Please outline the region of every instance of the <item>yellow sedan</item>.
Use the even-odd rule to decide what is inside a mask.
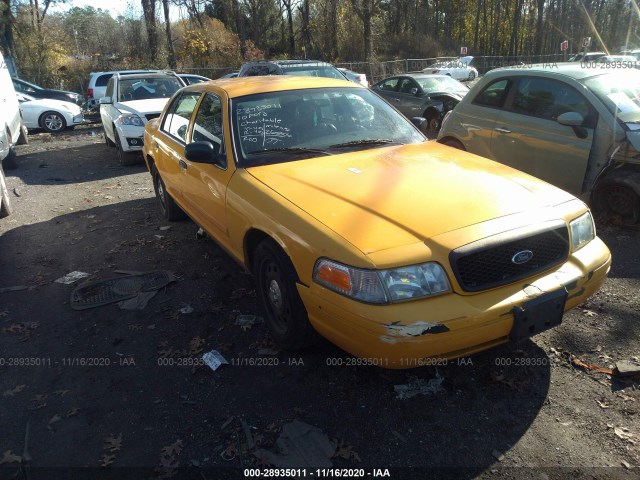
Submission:
[[[351,82],[323,78],[275,76],[219,80],[190,86],[177,91],[159,118],[146,125],[143,154],[165,217],[172,221],[187,215],[254,275],[271,336],[285,348],[301,348],[313,342],[317,333],[370,364],[388,368],[410,368],[462,356],[539,333],[560,323],[564,312],[584,301],[603,284],[612,262],[608,248],[596,235],[589,207],[566,192],[509,167],[426,140],[418,128],[421,119],[408,120],[370,90]]]

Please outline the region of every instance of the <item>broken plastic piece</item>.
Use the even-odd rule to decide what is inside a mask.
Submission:
[[[211,351],[206,353],[202,356],[202,360],[214,371],[218,369],[222,364],[228,364],[227,360],[216,350]]]
[[[238,315],[235,320],[235,324],[242,327],[250,327],[257,324],[261,324],[264,322],[263,318],[258,316],[252,315]]]
[[[186,305],[185,307],[179,309],[179,312],[183,314],[188,314],[193,313],[194,309],[190,305]]]
[[[636,363],[629,361],[620,361],[616,363],[616,372],[619,377],[625,377],[629,376],[640,375],[640,365]]]
[[[74,283],[81,279],[89,277],[91,274],[79,271],[73,271],[55,280],[55,283],[59,283],[69,285]]]
[[[441,391],[441,385],[444,379],[437,371],[435,378],[428,380],[415,378],[414,380],[407,384],[401,385],[394,385],[394,391],[395,389],[397,399],[407,399],[419,394],[424,395],[431,395]]]

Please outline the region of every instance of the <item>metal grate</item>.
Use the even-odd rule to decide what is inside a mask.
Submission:
[[[104,280],[81,285],[72,291],[70,304],[73,309],[79,310],[91,308],[132,298],[143,292],[148,292],[160,289],[176,279],[170,271],[154,271],[138,275],[133,275]]]
[[[474,243],[453,251],[450,255],[451,264],[459,283],[464,290],[473,292],[485,290],[507,284],[533,275],[565,261],[569,252],[568,231],[565,223],[560,226],[555,226],[551,228],[522,236],[512,234],[502,235],[495,238]],[[517,264],[514,260],[515,255],[527,251],[532,254],[530,260]]]

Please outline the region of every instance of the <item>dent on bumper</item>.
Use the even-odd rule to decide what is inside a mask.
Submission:
[[[472,295],[449,294],[429,299],[384,306],[365,305],[340,296],[315,285],[310,288],[298,284],[298,290],[306,307],[311,322],[318,332],[346,351],[372,364],[387,368],[408,368],[435,364],[432,359],[450,359],[468,355],[508,342],[514,319],[514,309],[543,294],[565,288],[568,293],[565,312],[583,302],[599,288],[605,280],[611,264],[611,256],[606,246],[597,238],[571,256],[566,263],[530,281],[525,281]]]

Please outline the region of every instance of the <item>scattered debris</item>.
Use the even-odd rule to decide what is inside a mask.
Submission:
[[[614,434],[621,439],[628,441],[630,443],[635,444],[636,442],[637,441],[633,440],[634,436],[633,433],[631,433],[629,429],[625,427],[612,427],[614,431]]]
[[[12,389],[5,391],[3,394],[4,397],[13,396],[18,393],[22,392],[26,386],[23,384],[19,385],[18,385]]]
[[[392,430],[392,434],[395,436],[404,443],[408,442],[407,441],[407,440],[403,435],[398,432],[394,430]]]
[[[22,457],[19,456],[15,454],[10,450],[8,450],[3,453],[2,457],[0,457],[0,465],[7,463],[19,463],[22,461]]]
[[[196,233],[196,239],[198,240],[206,238],[207,235],[205,231],[201,228],[200,227]]]
[[[48,430],[53,431],[53,424],[54,424],[60,421],[62,418],[60,415],[56,414],[48,421],[47,428]]]
[[[106,438],[103,445],[103,450],[104,452],[100,460],[100,467],[106,467],[113,463],[116,457],[116,455],[121,448],[122,444],[122,432],[117,437],[113,435]]]
[[[69,418],[78,414],[80,410],[78,407],[73,407],[67,412],[66,417]]]
[[[282,432],[276,442],[280,453],[276,453],[264,449],[260,449],[254,452],[255,456],[262,461],[279,468],[300,468],[304,467],[321,468],[328,468],[333,466],[331,459],[337,448],[319,428],[297,420],[282,426]]]
[[[211,351],[206,353],[202,356],[203,361],[214,371],[218,369],[222,364],[228,364],[227,360],[216,350]]]
[[[626,461],[622,460],[621,463],[625,468],[629,470],[630,469],[632,468],[630,463],[629,463]]]
[[[90,274],[85,272],[77,271],[73,271],[55,280],[55,283],[61,283],[59,284],[69,285],[74,283],[82,279],[90,276]]]
[[[194,312],[194,308],[192,306],[188,305],[186,305],[186,306],[179,309],[179,312],[183,314],[190,314]]]
[[[252,450],[255,446],[255,443],[249,427],[247,423],[244,419],[240,419],[240,422],[244,433],[246,438],[248,450]]]
[[[0,293],[4,293],[9,292],[26,290],[30,287],[22,285],[21,285],[17,286],[4,287],[0,288]]]
[[[503,453],[497,450],[493,450],[492,452],[492,456],[501,462],[502,461],[506,458],[505,457]]]
[[[599,365],[590,364],[583,362],[577,358],[571,355],[570,362],[574,365],[586,369],[595,371],[609,375],[613,375],[613,371],[610,369],[598,366]]]
[[[235,320],[235,324],[241,327],[245,331],[251,329],[253,325],[265,323],[264,322],[263,318],[258,316],[252,315],[238,315]]]
[[[640,375],[640,364],[630,361],[618,361],[616,365],[615,371],[618,376],[622,377],[626,377],[631,376]]]
[[[159,465],[154,471],[158,474],[157,478],[164,479],[169,478],[175,475],[179,466],[179,457],[183,448],[182,442],[180,439],[170,445],[163,447],[161,450]]]
[[[14,195],[17,197],[21,197],[21,193],[19,191],[17,187],[16,186],[13,190]]]
[[[352,446],[348,444],[344,440],[332,439],[333,443],[337,446],[333,457],[339,457],[348,460],[354,460],[360,462],[361,460],[357,452],[354,451]]]
[[[400,385],[394,385],[394,389],[397,399],[407,399],[415,396],[419,394],[424,395],[431,395],[440,391],[444,378],[436,370],[436,377],[429,380],[414,378],[408,384]]]
[[[161,231],[167,231],[171,230],[172,227],[170,226],[162,226],[158,228]]]
[[[596,400],[596,401],[601,408],[604,409],[610,408],[610,405],[605,401]]]

